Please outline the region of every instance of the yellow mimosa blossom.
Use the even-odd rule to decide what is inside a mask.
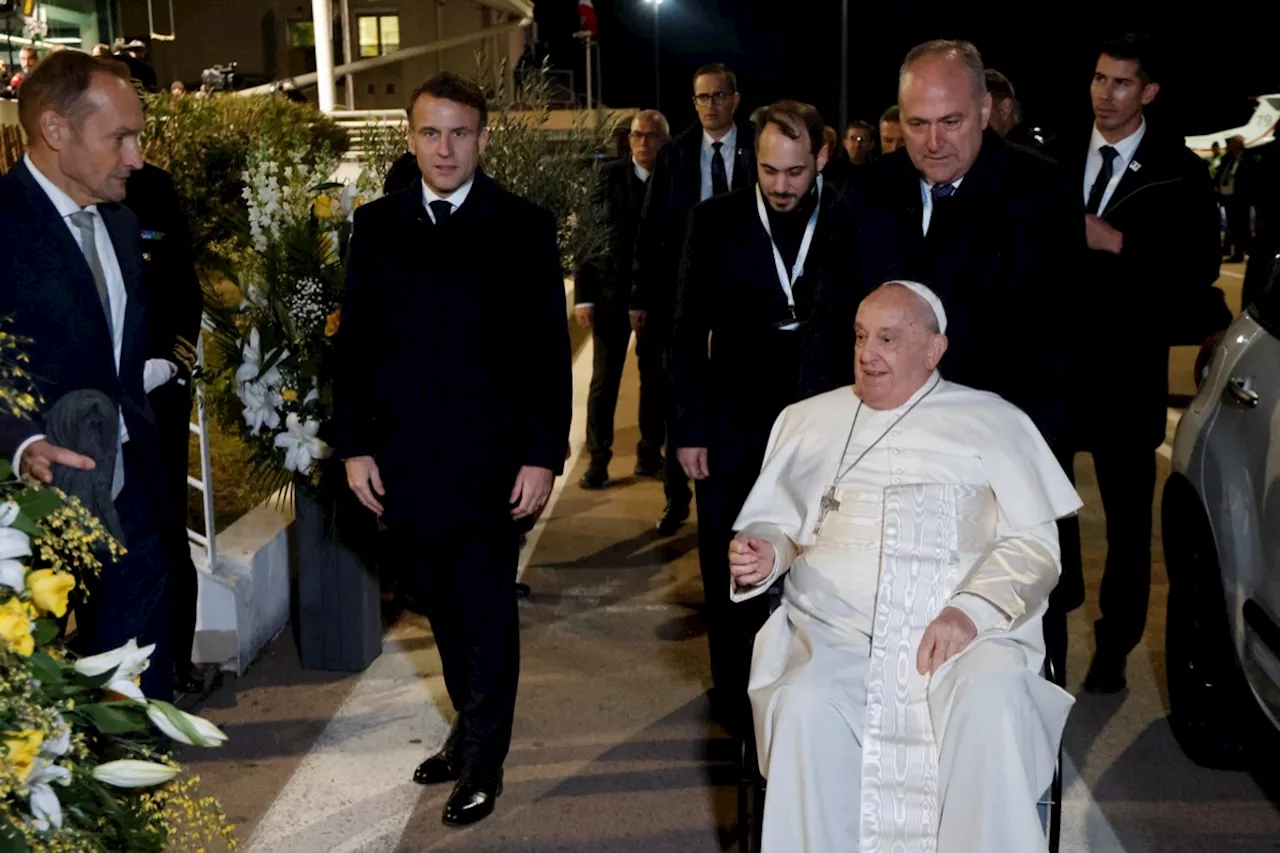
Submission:
[[[34,640],[31,633],[31,607],[14,597],[0,606],[0,635],[14,651],[23,656],[30,656],[34,650]]]
[[[76,587],[76,581],[70,573],[43,569],[27,574],[27,585],[31,592],[32,600],[37,609],[44,613],[50,613],[59,618],[64,617],[67,611],[69,594]]]
[[[297,391],[294,389],[284,389],[280,392],[283,399],[289,402],[296,402],[298,395]]]
[[[341,308],[338,308],[326,318],[325,337],[332,337],[337,334],[340,325],[341,315]]]
[[[7,752],[0,760],[8,771],[21,782],[25,782],[33,766],[44,738],[43,732],[37,730],[22,730],[24,731],[6,733],[3,742]]]

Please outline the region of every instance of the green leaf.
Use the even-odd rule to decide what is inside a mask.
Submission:
[[[34,520],[40,519],[50,514],[62,505],[62,500],[57,493],[51,490],[38,488],[30,488],[14,496],[14,500],[25,515]]]
[[[36,620],[34,635],[34,640],[37,646],[43,646],[47,644],[57,637],[59,630],[58,624],[54,620],[44,618]]]
[[[43,528],[24,513],[19,514],[11,526],[33,538],[39,538],[44,536],[45,532]]]
[[[23,836],[17,833],[15,829],[6,820],[4,825],[0,825],[0,853],[28,853],[29,849]]]
[[[77,710],[86,715],[99,731],[105,734],[120,734],[143,731],[148,727],[142,706],[131,703],[98,703],[80,706]]]
[[[321,193],[333,189],[340,189],[346,186],[342,183],[336,182],[325,182],[312,187],[312,193]]]
[[[29,658],[32,673],[45,685],[56,685],[62,681],[62,668],[49,654],[41,649],[37,649]]]
[[[13,479],[13,473],[10,460],[0,460],[0,481],[3,481]]]

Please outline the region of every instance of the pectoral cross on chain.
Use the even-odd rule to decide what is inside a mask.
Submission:
[[[820,511],[817,522],[814,529],[814,537],[819,536],[823,527],[825,521],[829,513],[833,511],[839,511],[841,504],[840,500],[836,496],[836,490],[834,484],[827,489],[822,497],[819,505]]]

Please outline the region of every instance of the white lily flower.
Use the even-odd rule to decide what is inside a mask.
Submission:
[[[25,581],[26,567],[15,559],[0,560],[0,586],[7,587],[16,592],[22,592],[25,587]]]
[[[241,384],[250,383],[260,383],[266,386],[280,385],[281,377],[275,365],[264,373],[261,366],[274,356],[274,352],[264,355],[261,351],[261,343],[259,330],[255,328],[250,331],[249,341],[243,346],[243,360],[236,373],[236,381]],[[289,353],[286,349],[274,360],[276,364],[288,357]]]
[[[116,667],[116,671],[106,686],[107,690],[123,695],[140,704],[145,704],[146,700],[135,681],[150,665],[149,657],[155,648],[154,644],[138,648],[135,639],[131,638],[125,645],[115,650],[90,657],[80,659],[75,662],[74,667],[78,673],[90,677],[100,675]]]
[[[260,382],[241,384],[237,395],[245,405],[242,414],[252,434],[256,435],[264,426],[270,430],[277,430],[280,425],[280,415],[277,409],[285,403],[283,396],[278,389],[270,387]]]
[[[128,759],[106,762],[92,769],[92,776],[99,781],[116,787],[129,788],[151,787],[171,780],[179,772],[177,768],[151,762]]]
[[[359,196],[359,189],[357,183],[347,183],[343,188],[339,196],[339,213],[341,218],[348,221],[352,219],[356,208],[356,201]]]
[[[0,503],[0,527],[7,528],[11,526],[17,519],[21,511],[19,506],[11,500]]]
[[[301,421],[295,413],[290,413],[287,417],[286,424],[287,432],[280,433],[275,438],[275,446],[286,450],[285,468],[303,474],[307,473],[315,460],[327,458],[333,450],[324,442],[317,437],[320,424],[314,420]]]
[[[11,527],[0,527],[0,559],[14,559],[31,556],[30,539],[26,533]]]
[[[69,750],[71,742],[71,728],[60,715],[56,715],[56,721],[55,734],[51,737],[47,737],[42,741],[39,751],[40,756],[52,759],[62,756]]]
[[[63,825],[63,815],[60,802],[52,786],[54,784],[69,785],[72,775],[68,769],[46,761],[39,761],[30,773],[27,782],[29,794],[29,806],[37,831],[46,832],[51,828],[61,829]]]
[[[228,736],[212,723],[203,718],[183,712],[170,704],[154,701],[149,702],[147,714],[152,723],[171,739],[189,745],[208,747],[220,746]]]

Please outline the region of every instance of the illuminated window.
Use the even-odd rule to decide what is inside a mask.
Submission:
[[[359,52],[361,57],[374,57],[396,52],[400,46],[400,32],[398,15],[367,15],[358,17]]]
[[[315,43],[314,23],[310,21],[295,21],[290,23],[290,48],[314,49]]]

